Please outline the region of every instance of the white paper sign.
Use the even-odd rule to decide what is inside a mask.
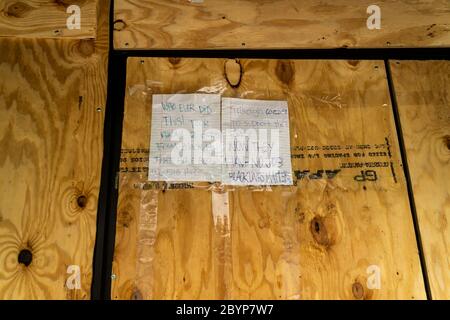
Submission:
[[[287,101],[272,101],[222,98],[222,131],[226,164],[224,165],[222,181],[224,184],[237,185],[293,185],[292,177],[290,144],[288,106]]]
[[[212,131],[220,133],[220,95],[212,94],[154,94],[152,105],[152,120],[149,165],[149,181],[207,181],[212,182],[221,180],[221,163],[211,163],[207,156],[203,156],[203,150],[208,143],[205,139],[205,132]]]

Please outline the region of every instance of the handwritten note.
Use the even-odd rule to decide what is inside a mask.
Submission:
[[[254,100],[223,98],[215,94],[159,94],[153,96],[149,168],[149,180],[174,182],[195,181],[220,182],[231,185],[292,185],[289,128],[288,106],[286,101]]]
[[[203,150],[207,142],[204,142],[204,132],[210,128],[220,132],[220,95],[212,94],[153,94],[149,167],[149,181],[221,181],[221,163],[212,163],[203,157]]]
[[[292,175],[290,149],[288,106],[286,101],[249,100],[245,99],[222,98],[222,130],[226,160],[223,170],[222,183],[233,185],[292,185]]]

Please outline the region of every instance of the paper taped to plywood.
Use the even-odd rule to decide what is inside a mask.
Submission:
[[[223,170],[222,183],[232,185],[293,185],[292,176],[290,146],[288,107],[287,101],[254,100],[230,98],[222,98],[222,132],[224,144],[224,152],[226,160]]]
[[[207,181],[212,182],[221,180],[221,166],[220,161],[210,161],[210,155],[206,146],[208,142],[205,136],[212,132],[220,136],[220,95],[214,94],[153,94],[149,170],[149,180],[154,181]]]
[[[221,99],[220,95],[212,94],[159,94],[153,96],[149,170],[149,181],[203,181],[212,182],[221,181],[225,184],[234,185],[292,185],[288,108],[287,101],[255,100],[228,98]]]

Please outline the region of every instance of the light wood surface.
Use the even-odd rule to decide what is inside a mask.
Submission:
[[[4,38],[0,39],[0,219],[0,299],[88,299],[90,295],[92,272],[92,263],[96,229],[96,218],[103,146],[103,124],[106,96],[108,37],[108,1],[102,0],[104,11],[100,18],[98,40],[45,40]],[[81,289],[69,289],[65,284],[70,275],[67,271],[70,265],[80,266]]]
[[[274,1],[252,0],[239,0],[227,1],[217,0],[191,1],[177,0],[173,1],[157,0],[115,0],[114,47],[118,49],[189,49],[220,48],[254,49],[259,48],[323,48],[356,47],[380,48],[391,47],[450,47],[450,8],[448,0],[427,0],[423,1],[401,0],[389,0],[381,2],[353,0],[326,0],[322,1],[312,0],[300,1],[278,0]],[[381,8],[381,29],[368,30],[367,19],[371,16],[367,12],[368,6],[376,4]]]
[[[128,58],[127,77],[116,242],[113,266],[112,299],[325,299],[422,299],[426,298],[394,123],[383,61],[240,60],[243,72],[240,84],[233,89],[225,79],[224,70],[230,69],[229,79],[237,77],[225,59],[153,58]],[[198,92],[221,92],[223,96],[254,99],[287,100],[289,105],[292,163],[298,185],[265,189],[223,187],[205,184],[159,185],[147,181],[147,175],[152,93],[189,93]],[[380,287],[373,285],[373,270],[380,270]],[[219,196],[212,197],[212,193],[228,192],[228,198]],[[229,207],[228,215],[220,212]]]
[[[39,0],[2,0],[0,3],[0,37],[42,38],[75,38],[79,39],[90,38],[95,38],[97,31],[97,7],[101,2],[102,10],[108,5],[100,0]],[[72,12],[68,13],[67,10],[72,5],[77,5],[80,9],[80,29],[71,29],[67,28],[67,19],[71,16]]]
[[[450,299],[450,230],[448,224],[450,217],[450,93],[450,61],[390,61],[393,78],[411,177],[416,208],[433,299]]]

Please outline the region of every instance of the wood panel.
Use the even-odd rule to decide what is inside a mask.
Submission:
[[[433,299],[450,299],[450,230],[448,224],[450,217],[450,109],[449,105],[450,97],[450,61],[390,61],[393,78],[411,177],[414,196],[432,295]]]
[[[93,253],[96,230],[96,217],[103,145],[103,122],[106,97],[108,39],[108,1],[102,0],[104,10],[100,18],[98,40],[66,40],[20,39],[0,38],[0,178],[0,299],[88,299],[90,295]],[[66,273],[70,265],[79,266],[81,288],[72,290],[66,286],[66,280],[75,273]]]
[[[50,38],[95,38],[97,31],[97,10],[98,0],[56,0],[2,0],[0,3],[0,37]],[[70,5],[75,5],[79,6],[81,15],[80,18],[81,29],[67,29],[67,19],[72,15],[66,11]],[[106,5],[102,3],[103,8]]]
[[[239,60],[243,72],[242,79],[237,88],[232,88],[224,77],[235,78],[227,59],[154,58],[129,58],[128,62],[117,225],[116,242],[113,266],[112,295],[113,299],[211,299],[422,299],[426,297],[393,118],[383,61]],[[164,184],[147,181],[152,93],[176,93],[219,92],[224,96],[257,99],[286,99],[289,105],[292,161],[296,184],[292,186],[265,188],[244,188],[196,183]],[[374,286],[375,275],[380,275],[380,286]],[[215,210],[228,207],[228,215]],[[229,198],[220,196],[226,192]]]
[[[322,1],[312,0],[300,1],[278,0],[274,1],[248,0],[223,1],[219,0],[193,1],[135,0],[115,0],[114,45],[116,49],[158,49],[249,48],[292,48],[385,47],[437,47],[450,45],[450,9],[448,0],[430,0],[422,1],[400,0],[389,0],[377,3],[381,10],[381,29],[370,30],[367,28],[368,6],[373,5],[373,1],[326,0]]]

